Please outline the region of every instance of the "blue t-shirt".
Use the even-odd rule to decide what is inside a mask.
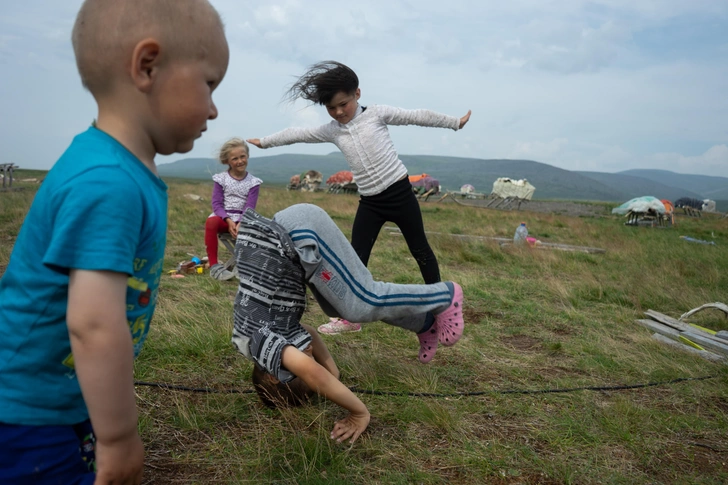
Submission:
[[[167,216],[167,186],[136,157],[110,136],[93,127],[77,137],[49,172],[36,195],[16,241],[5,273],[0,282],[0,422],[28,425],[56,425],[75,424],[89,418],[75,372],[66,319],[70,269],[103,270],[128,274],[127,301],[127,316],[136,356],[144,343],[155,306],[161,275],[166,238]]]

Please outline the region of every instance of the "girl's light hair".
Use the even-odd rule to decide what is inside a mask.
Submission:
[[[227,164],[231,151],[236,148],[243,147],[247,155],[249,156],[249,146],[242,138],[234,137],[225,142],[221,147],[218,154],[218,159],[221,164]]]

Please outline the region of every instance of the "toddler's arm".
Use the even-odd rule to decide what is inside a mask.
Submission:
[[[282,353],[282,363],[284,367],[301,379],[314,391],[341,406],[349,411],[349,415],[343,419],[336,422],[331,434],[331,438],[341,442],[350,438],[350,443],[354,442],[367,427],[370,420],[370,413],[366,407],[353,392],[332,375],[329,371],[314,360],[293,346],[289,345],[285,347]]]
[[[463,128],[470,118],[471,111],[461,118],[455,117],[424,109],[411,110],[379,105],[376,108],[379,113],[382,120],[388,125],[414,125],[426,127],[430,127],[449,128],[455,130]]]
[[[102,271],[70,270],[67,323],[75,367],[84,400],[87,406],[96,437],[97,483],[140,483],[143,468],[144,448],[137,431],[137,415],[133,377],[133,364],[134,354],[132,340],[126,314],[126,295],[128,276],[124,274]]]
[[[255,138],[249,139],[246,141],[259,148],[267,148],[279,146],[289,145],[297,143],[322,143],[331,142],[333,138],[331,137],[330,124],[326,124],[318,127],[308,128],[289,128],[261,139]]]

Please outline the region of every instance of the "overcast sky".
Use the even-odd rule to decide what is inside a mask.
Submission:
[[[400,154],[427,154],[482,158],[517,158],[545,162],[564,169],[613,172],[633,168],[659,168],[686,173],[728,176],[728,0],[448,0],[363,0],[351,3],[331,0],[211,0],[224,19],[231,50],[230,68],[214,97],[220,113],[190,153],[157,158],[161,164],[189,157],[211,157],[222,142],[231,136],[261,137],[291,126],[312,126],[330,121],[323,107],[280,103],[287,86],[312,63],[333,58],[352,67],[360,77],[361,104],[384,104],[407,108],[427,108],[460,117],[472,108],[472,119],[463,131],[415,127],[389,128]],[[80,85],[69,37],[81,0],[1,0],[0,11],[0,163],[13,162],[24,168],[49,169],[76,134],[86,129],[97,112],[92,98]],[[251,148],[251,172],[257,156],[284,153],[327,154],[337,149],[332,144],[300,145],[265,150]]]

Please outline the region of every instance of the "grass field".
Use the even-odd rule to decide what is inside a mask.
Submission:
[[[626,227],[618,217],[587,218],[525,212],[506,212],[430,202],[421,204],[426,230],[440,233],[510,237],[521,219],[527,222],[531,234],[542,241],[605,248],[606,255],[501,247],[495,242],[434,236],[429,240],[439,260],[443,278],[460,282],[465,292],[466,335],[455,347],[441,348],[429,366],[418,363],[416,336],[381,323],[368,324],[361,332],[325,338],[348,386],[356,386],[373,416],[369,428],[353,446],[336,444],[327,438],[334,422],[345,413],[326,400],[295,410],[270,411],[250,391],[250,364],[235,352],[230,342],[235,282],[217,282],[205,275],[174,279],[164,276],[151,333],[135,368],[136,380],[217,392],[197,392],[138,385],[141,433],[146,449],[145,484],[266,483],[583,484],[728,483],[728,368],[653,341],[650,332],[634,323],[649,308],[675,317],[706,302],[728,301],[728,218],[678,219],[678,226],[666,229]],[[203,225],[208,214],[211,183],[170,181],[169,227],[165,271],[194,254],[204,256]],[[357,204],[357,196],[292,192],[264,186],[257,209],[266,216],[297,202],[310,202],[325,208],[348,238]],[[377,279],[418,284],[422,279],[402,239],[383,231],[373,251],[370,268]],[[19,191],[0,193],[0,273],[4,268],[37,184],[18,182]],[[716,330],[728,330],[728,320],[716,311],[699,312],[692,322]],[[328,320],[312,300],[303,321],[316,327]],[[632,389],[572,390],[587,387],[614,387],[649,383],[657,385]],[[715,246],[692,244],[679,239],[680,234],[716,242]],[[203,201],[188,200],[184,194],[202,195]],[[563,392],[519,393],[538,390]]]

